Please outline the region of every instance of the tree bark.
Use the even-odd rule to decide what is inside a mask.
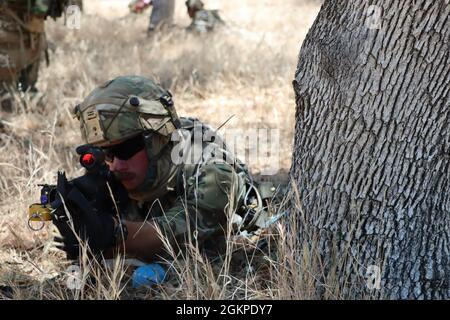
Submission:
[[[359,298],[370,297],[412,299],[450,299],[450,125],[449,83],[450,79],[449,39],[450,11],[449,0],[408,0],[350,1],[326,0],[301,49],[294,84],[296,96],[296,134],[291,174],[293,183],[298,190],[305,215],[303,229],[311,228],[317,236],[317,247],[323,260],[325,273],[321,280],[336,274],[343,296]],[[367,273],[379,268],[382,277],[379,289],[368,284]],[[305,232],[299,234],[301,243],[310,241]]]

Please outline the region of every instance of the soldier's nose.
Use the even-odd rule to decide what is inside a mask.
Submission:
[[[114,171],[118,172],[127,170],[128,168],[127,162],[126,160],[122,160],[116,157],[115,157],[112,163],[111,162],[110,170],[114,172]]]

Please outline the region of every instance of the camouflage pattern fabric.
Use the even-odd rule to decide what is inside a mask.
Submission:
[[[4,85],[13,87],[18,86],[23,90],[34,87],[37,80],[39,64],[40,59],[47,46],[44,27],[45,11],[46,7],[35,5],[29,7],[28,4],[33,2],[22,0],[24,1],[9,1],[5,2],[0,5],[0,82]]]
[[[175,0],[153,0],[153,8],[150,17],[149,27],[149,31],[153,31],[157,28],[160,28],[164,26],[168,26],[172,25],[173,21],[174,14],[175,8]]]
[[[195,15],[187,29],[189,31],[195,31],[199,33],[205,33],[211,31],[215,28],[220,25],[224,25],[224,21],[221,18],[217,10],[199,10],[195,12]]]

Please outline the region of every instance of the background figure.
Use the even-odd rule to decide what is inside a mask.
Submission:
[[[30,88],[34,89],[34,86],[37,80],[40,57],[46,48],[46,42],[44,28],[45,13],[40,12],[38,7],[27,8],[27,1],[16,1],[16,3],[8,2],[0,6],[0,82],[2,82],[2,87],[9,86],[16,87],[24,91]]]
[[[173,20],[175,8],[175,0],[152,0],[153,9],[150,16],[150,20],[148,30],[148,34],[158,28],[171,26],[173,24]]]
[[[187,30],[192,31],[196,31],[200,33],[204,33],[212,30],[218,25],[223,25],[224,23],[219,14],[217,10],[204,10],[204,3],[200,0],[187,0],[186,4],[189,16],[192,20],[191,24],[188,26]]]
[[[61,16],[64,8],[64,1],[55,0],[46,2],[38,1],[19,0],[17,1],[2,1],[0,4],[0,96],[2,108],[9,109],[11,103],[10,98],[5,99],[1,98],[11,89],[16,89],[20,91],[29,91],[33,92],[37,91],[35,87],[38,77],[38,73],[40,60],[47,47],[44,25],[44,21],[48,15],[54,18]]]

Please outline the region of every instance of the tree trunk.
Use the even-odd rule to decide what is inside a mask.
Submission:
[[[336,276],[345,297],[373,297],[411,299],[450,299],[450,215],[450,106],[449,101],[450,63],[449,0],[409,0],[349,1],[327,0],[303,43],[294,82],[296,97],[296,129],[293,162],[291,173],[294,184],[298,189],[305,217],[303,228],[313,228],[317,237],[317,247],[323,260],[325,272],[323,279]],[[374,282],[377,269],[381,277],[380,287]],[[309,241],[304,233],[299,236],[303,243]]]

